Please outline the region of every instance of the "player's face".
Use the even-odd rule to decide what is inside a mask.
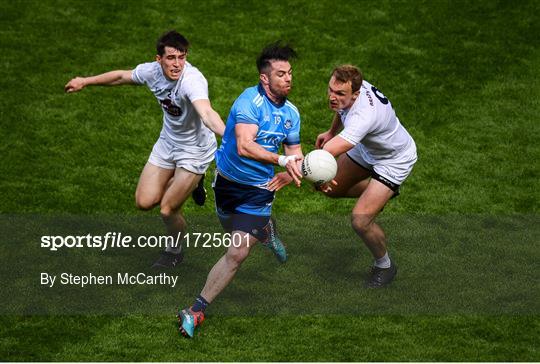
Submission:
[[[328,88],[328,92],[329,106],[332,110],[336,111],[350,108],[358,96],[359,92],[353,93],[351,83],[350,81],[343,83],[336,80],[333,75],[329,82]]]
[[[269,73],[263,75],[263,83],[266,82],[271,93],[279,98],[285,98],[289,93],[292,87],[292,67],[288,61],[271,61],[271,68]]]
[[[164,74],[168,79],[173,80],[179,80],[180,76],[185,65],[186,60],[187,52],[182,52],[172,47],[165,47],[163,56],[157,55],[156,59],[161,65]]]

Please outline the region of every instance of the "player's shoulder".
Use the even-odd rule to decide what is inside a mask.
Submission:
[[[148,62],[142,63],[136,66],[132,73],[133,74],[132,78],[137,82],[142,83],[147,82],[153,80],[157,80],[163,76],[162,72],[161,67],[157,61],[152,62]]]
[[[360,91],[359,97],[355,101],[349,113],[351,116],[358,114],[368,115],[376,112],[375,96],[372,91],[372,85],[368,81],[364,80],[361,86]]]
[[[184,75],[184,79],[202,79],[206,80],[206,79],[203,74],[199,69],[188,62],[185,63]]]
[[[264,101],[262,94],[259,91],[257,86],[253,86],[245,89],[238,97],[236,101],[240,104],[244,106],[252,106],[257,108],[261,107]]]
[[[136,66],[138,67],[135,68],[148,71],[152,71],[159,68],[160,66],[158,62],[157,61],[154,61],[150,62],[144,62]]]
[[[298,118],[300,118],[300,114],[298,109],[291,101],[287,99],[284,106],[288,108],[291,112],[294,115]]]

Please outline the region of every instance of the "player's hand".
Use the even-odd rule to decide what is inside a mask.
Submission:
[[[336,180],[334,178],[332,181],[318,185],[314,185],[315,189],[324,193],[328,193],[332,191],[334,186],[335,187],[339,185],[338,184]]]
[[[291,176],[295,183],[297,187],[300,187],[301,181],[303,177],[298,166],[298,162],[300,162],[303,158],[299,157],[296,155],[291,155],[287,156],[279,156],[278,164],[286,169],[287,173]]]
[[[280,172],[275,175],[268,185],[268,190],[273,191],[277,191],[289,184],[293,181],[293,178],[286,172]]]
[[[334,134],[329,131],[326,131],[326,132],[319,134],[316,140],[315,147],[317,149],[322,149],[325,144],[335,136]]]
[[[84,77],[76,77],[71,80],[65,85],[64,89],[66,93],[71,93],[79,91],[85,87]]]

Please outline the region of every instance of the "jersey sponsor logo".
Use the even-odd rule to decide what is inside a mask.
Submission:
[[[276,131],[263,130],[259,130],[259,133],[257,137],[257,143],[264,147],[277,148],[279,149],[280,144],[286,136],[286,134]]]
[[[279,148],[282,138],[270,136],[267,136],[262,138],[260,144],[264,147],[272,147]]]
[[[284,128],[287,129],[291,129],[292,127],[292,121],[289,119],[287,119],[284,124]]]
[[[161,105],[164,110],[170,115],[173,116],[178,117],[182,115],[182,110],[179,106],[175,105],[174,105],[170,99],[163,99],[165,100],[160,100]]]

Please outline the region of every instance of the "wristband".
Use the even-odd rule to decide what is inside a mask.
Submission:
[[[287,163],[291,160],[296,161],[298,157],[295,155],[286,156],[284,155],[280,155],[278,159],[278,162],[279,166],[286,168]]]

